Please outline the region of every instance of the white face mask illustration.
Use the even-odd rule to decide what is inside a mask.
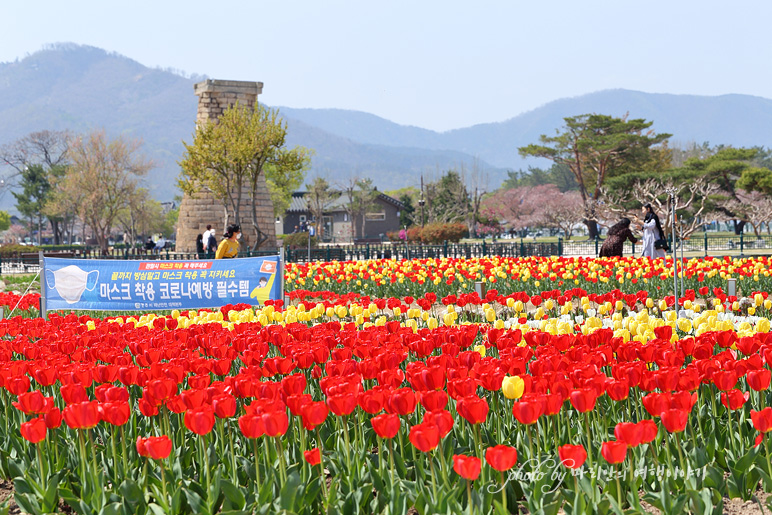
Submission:
[[[54,288],[66,302],[72,304],[78,302],[85,290],[91,291],[96,287],[99,274],[98,270],[87,272],[75,265],[70,265],[54,271],[46,270],[46,278],[49,285]]]

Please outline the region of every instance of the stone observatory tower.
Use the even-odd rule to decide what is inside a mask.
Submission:
[[[183,252],[196,252],[196,236],[203,233],[209,223],[216,230],[218,243],[225,231],[225,219],[229,218],[229,223],[233,223],[233,211],[229,208],[227,215],[223,203],[213,197],[209,192],[201,191],[191,195],[184,195],[180,208],[177,226],[176,243],[177,250]],[[217,120],[224,110],[238,102],[240,106],[244,106],[250,109],[256,104],[258,95],[262,93],[263,83],[238,81],[214,80],[209,79],[194,85],[194,90],[199,99],[196,123],[199,124]],[[260,175],[257,194],[254,199],[250,198],[249,187],[243,190],[241,204],[242,252],[252,246],[256,238],[256,233],[252,225],[251,211],[253,199],[257,204],[258,221],[261,231],[268,235],[268,240],[261,245],[261,249],[276,248],[275,225],[272,201],[263,175]]]

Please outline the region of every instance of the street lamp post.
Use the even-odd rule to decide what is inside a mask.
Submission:
[[[421,186],[419,204],[421,216],[421,226],[423,229],[424,225],[424,207],[425,203],[424,196],[424,190],[423,177],[421,174]]]

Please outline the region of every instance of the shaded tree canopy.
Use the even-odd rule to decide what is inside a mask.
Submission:
[[[604,183],[610,177],[649,167],[660,166],[668,159],[656,152],[653,147],[669,139],[670,134],[655,134],[650,129],[652,123],[642,119],[627,119],[595,114],[587,114],[564,118],[565,126],[554,136],[541,135],[539,144],[532,144],[518,149],[522,157],[541,157],[568,168],[575,178],[583,204],[585,220],[592,238],[597,234],[597,207],[602,195]]]
[[[301,147],[290,149],[285,147],[287,128],[286,122],[279,118],[279,112],[257,103],[251,110],[236,103],[224,111],[218,119],[198,126],[191,144],[183,143],[185,150],[180,165],[182,170],[178,183],[183,192],[190,193],[203,189],[208,190],[217,199],[221,201],[226,212],[234,213],[232,223],[242,224],[241,204],[244,192],[252,199],[257,197],[260,177],[265,173],[266,182],[272,190],[270,195],[281,205],[288,205],[292,190],[303,181],[303,172],[310,164],[309,151]],[[252,249],[257,249],[267,238],[258,221],[256,202],[251,202],[251,221],[257,235]]]

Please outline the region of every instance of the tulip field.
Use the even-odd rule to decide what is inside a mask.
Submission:
[[[772,457],[771,452],[772,288],[767,257],[741,259],[693,259],[678,265],[684,293],[675,298],[672,261],[626,258],[505,258],[286,264],[287,301],[267,301],[264,306],[230,305],[220,309],[97,317],[79,313],[50,313],[48,319],[37,318],[38,295],[1,294],[0,303],[13,314],[0,322],[0,478],[13,483],[13,503],[25,513],[132,514],[367,514],[644,513],[723,513],[725,503],[738,498],[772,510]],[[728,295],[726,279],[737,279],[737,295]]]

